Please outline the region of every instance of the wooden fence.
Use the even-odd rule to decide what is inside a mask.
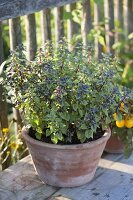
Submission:
[[[8,20],[9,26],[10,50],[14,50],[18,45],[22,43],[21,18],[22,15],[26,15],[25,18],[25,32],[26,42],[28,57],[30,60],[34,59],[37,48],[36,23],[36,16],[34,12],[39,11],[41,16],[40,21],[41,33],[40,31],[41,43],[44,44],[48,40],[54,40],[57,44],[62,36],[65,36],[70,43],[74,35],[78,34],[85,45],[89,44],[89,34],[91,30],[94,35],[94,39],[93,44],[95,48],[97,58],[101,56],[101,52],[104,51],[114,54],[114,49],[113,51],[112,45],[120,40],[122,36],[120,29],[125,30],[124,37],[126,37],[129,33],[133,32],[133,0],[108,0],[98,1],[85,0],[81,2],[82,7],[80,8],[81,20],[81,24],[79,24],[71,17],[64,21],[64,13],[71,15],[77,10],[77,6],[79,2],[75,0],[46,0],[48,1],[40,0],[39,1],[33,0],[17,0],[2,0],[0,3],[0,63],[2,63],[4,59],[4,55],[2,35],[4,36],[3,24],[6,22],[3,20]],[[1,128],[8,128],[8,114],[7,105],[6,101],[2,102],[2,87],[0,84],[0,124]],[[19,126],[21,127],[22,125],[18,111],[13,108],[15,127],[17,133]],[[3,164],[3,169],[9,166],[10,158]],[[51,25],[51,18],[53,19],[55,25]],[[71,49],[73,45],[69,44],[69,49]],[[104,21],[106,23],[101,23]]]

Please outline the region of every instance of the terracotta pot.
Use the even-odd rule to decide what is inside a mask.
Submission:
[[[105,151],[109,153],[114,153],[118,154],[119,153],[123,153],[124,151],[124,147],[122,143],[122,142],[119,137],[112,135],[111,136],[107,142],[106,146],[105,147]]]
[[[72,145],[60,145],[50,144],[38,141],[32,138],[28,135],[28,130],[25,128],[23,128],[22,133],[22,135],[26,142],[32,157],[35,167],[36,170],[41,180],[46,183],[53,186],[64,187],[73,187],[82,185],[92,180],[96,170],[99,161],[105,147],[106,143],[110,136],[110,131],[107,131],[102,138],[99,139],[89,143]]]

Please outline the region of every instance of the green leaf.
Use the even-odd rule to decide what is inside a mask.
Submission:
[[[75,111],[75,113],[73,112],[70,116],[70,120],[71,122],[79,120],[79,117]]]
[[[58,140],[62,141],[63,139],[62,133],[60,132],[58,133],[56,133],[56,138],[57,136]]]
[[[70,106],[68,102],[65,101],[65,106],[68,107]]]
[[[51,134],[50,130],[48,128],[46,131],[46,137],[50,136]]]
[[[59,113],[60,117],[65,120],[68,121],[70,120],[70,117],[68,113],[66,112],[64,113]]]
[[[73,17],[71,12],[64,12],[63,15],[63,19],[65,20],[69,20],[67,19],[72,20]]]
[[[86,139],[85,134],[84,134],[79,131],[77,132],[77,136],[81,143],[83,143]]]
[[[72,106],[75,112],[76,110],[77,112],[78,106],[78,104],[73,104]]]
[[[81,12],[78,10],[73,10],[72,13],[74,23],[75,22],[79,24],[80,24],[81,20]]]
[[[127,108],[125,105],[124,110],[124,112],[127,113],[129,112],[128,106]]]
[[[88,138],[88,139],[93,137],[93,132],[90,128],[90,130],[86,130],[85,133],[86,138]]]
[[[65,134],[67,130],[67,125],[62,123],[60,123],[60,129],[63,134]]]
[[[39,134],[42,134],[42,129],[39,127],[37,127],[36,130]]]
[[[104,112],[107,117],[108,115],[108,111],[107,110],[103,110],[103,112]]]
[[[41,133],[37,132],[36,131],[35,135],[38,140],[40,140],[42,135]]]
[[[105,0],[94,0],[95,3],[101,5],[103,5],[104,1]]]
[[[119,20],[115,20],[114,22],[116,27],[119,28],[120,26],[120,21]]]
[[[108,127],[108,125],[104,123],[102,125],[102,130],[106,130]]]
[[[54,144],[57,144],[58,142],[58,137],[57,139],[56,135],[52,135],[51,139]]]
[[[84,130],[88,129],[87,128],[86,124],[82,124],[80,127],[80,129]]]
[[[100,35],[98,38],[99,43],[103,46],[105,46],[105,42],[104,37]]]
[[[110,117],[107,117],[106,120],[106,124],[110,124],[111,120]]]
[[[92,125],[91,128],[91,129],[93,132],[94,134],[96,132],[97,128],[97,126],[96,125]]]
[[[55,125],[49,125],[48,128],[50,128],[50,132],[52,133],[57,130],[56,129]]]
[[[86,100],[83,100],[81,103],[86,106],[88,103]]]
[[[128,35],[128,39],[133,39],[133,32]]]
[[[124,155],[126,159],[129,158],[129,157],[131,154],[133,150],[133,149],[132,145],[125,145],[124,148]]]
[[[120,42],[115,42],[117,43],[113,44],[112,48],[115,49],[120,49],[122,47],[122,43]]]
[[[117,120],[120,121],[122,120],[122,115],[121,114],[117,114]]]
[[[37,126],[39,125],[39,121],[40,120],[36,119],[34,121]]]
[[[84,111],[80,109],[78,109],[80,116],[83,117],[84,113]]]

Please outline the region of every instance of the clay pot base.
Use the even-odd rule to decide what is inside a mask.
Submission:
[[[80,186],[92,180],[94,176],[96,170],[100,159],[106,144],[106,143],[110,136],[110,131],[106,132],[105,133],[102,137],[94,141],[83,144],[67,145],[60,145],[50,144],[38,141],[30,137],[26,128],[23,128],[22,133],[22,135],[26,142],[32,157],[35,167],[40,179],[44,182],[50,185],[58,187],[73,187]]]

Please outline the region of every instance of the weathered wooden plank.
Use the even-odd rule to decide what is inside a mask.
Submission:
[[[106,38],[106,42],[107,50],[108,52],[113,54],[114,52],[112,48],[112,46],[114,43],[114,32],[113,34],[114,26],[114,1],[112,0],[104,0],[104,14],[106,19],[108,19],[108,23],[105,24]]]
[[[39,200],[46,199],[58,190],[58,188],[54,188],[43,183],[39,180],[37,175],[34,169],[30,156],[28,156],[20,161],[15,165],[0,173],[0,200],[25,200],[23,199],[30,200],[34,200],[38,199]]]
[[[119,29],[123,30],[123,28],[125,16],[123,12],[123,2],[121,0],[118,0],[114,1],[114,13],[115,21],[118,23],[115,23],[115,41],[116,43],[122,41],[124,41],[124,35],[122,30],[122,32],[118,30],[121,30]],[[124,65],[122,66],[126,65],[124,64],[125,62],[123,56],[120,56],[124,54],[124,49],[119,49],[119,48],[115,50],[115,54],[119,56],[121,59],[121,63]],[[124,31],[125,33],[125,30]]]
[[[127,0],[127,4],[126,2],[128,9],[128,14],[127,12],[128,18],[128,25],[127,23],[128,29],[128,34],[132,33],[133,31],[133,2],[131,0]]]
[[[42,36],[42,41],[44,47],[46,41],[49,40],[51,40],[51,24],[50,23],[51,13],[50,9],[44,9],[46,10],[42,10],[41,13],[41,22]]]
[[[68,19],[67,22],[67,33],[68,47],[69,50],[72,50],[71,39],[72,41],[73,33],[73,28],[74,28],[72,19]],[[72,9],[72,4],[70,4],[66,6],[66,11],[69,13],[71,13],[73,8]]]
[[[16,18],[14,17],[30,14],[43,9],[52,7],[61,6],[78,1],[79,0],[44,0],[25,0],[1,0],[0,3],[0,20],[2,20],[12,18]]]
[[[101,4],[98,4],[94,3],[94,23],[95,29],[98,33],[99,29],[99,24],[101,20],[102,16],[102,9],[100,8],[102,8]],[[102,45],[99,43],[99,39],[98,34],[95,38],[94,42],[95,46],[95,54],[96,58],[100,58],[101,56],[102,49]]]
[[[26,36],[27,44],[28,58],[29,60],[33,60],[35,56],[37,48],[36,33],[36,27],[35,14],[29,14],[31,15],[27,15],[26,18]]]
[[[127,32],[127,34],[129,34],[133,32],[133,1],[131,0],[124,0],[124,27]]]
[[[87,36],[92,27],[91,11],[90,0],[86,0],[86,2],[85,0],[83,4],[83,8],[82,23],[81,28],[83,43],[84,46],[87,46],[88,45],[88,41]]]
[[[9,29],[10,43],[10,48],[11,50],[15,50],[17,46],[21,45],[22,41],[21,43],[21,29],[20,22],[20,18],[18,17],[19,18],[10,19],[9,22]]]
[[[123,12],[123,4],[121,0],[117,0],[115,1],[114,2],[114,13],[115,19],[118,24],[116,27],[116,30],[118,30],[118,28],[121,28],[122,30],[123,26],[123,17],[124,19]],[[116,31],[115,36],[115,41],[117,42],[122,38],[122,34],[118,31]]]
[[[74,35],[74,34],[78,34],[80,29],[79,24],[77,24],[77,23],[72,20],[74,19],[68,19],[67,22],[67,35],[68,45],[68,49],[71,50],[73,49],[72,40],[72,39]],[[74,9],[75,11],[76,9],[76,5],[77,7],[76,3],[72,3],[74,4],[70,4],[66,6],[66,10],[68,13],[72,13]]]
[[[64,35],[64,31],[63,16],[63,9],[65,8],[61,7],[56,7],[54,11],[55,11],[54,16],[55,14],[55,39],[57,45],[58,43]]]

